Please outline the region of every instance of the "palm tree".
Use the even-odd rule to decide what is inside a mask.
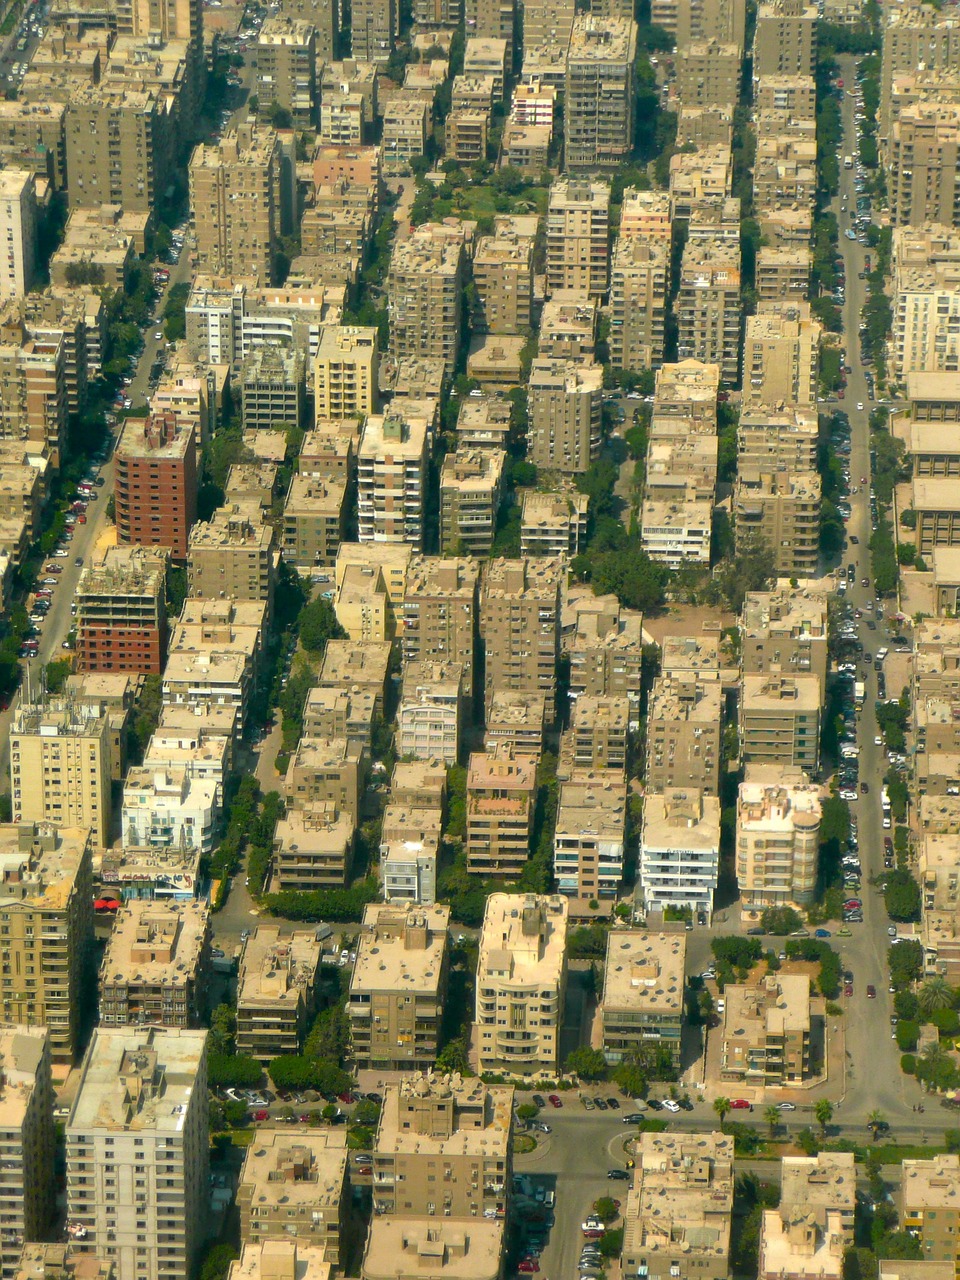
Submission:
[[[832,1105],[828,1099],[823,1098],[818,1100],[815,1106],[815,1116],[821,1128],[823,1134],[825,1135],[827,1126],[831,1120],[833,1115],[833,1109]]]
[[[769,1126],[770,1138],[773,1139],[777,1128],[780,1122],[780,1112],[776,1106],[771,1105],[766,1108],[765,1113],[765,1117]]]
[[[939,1010],[950,1008],[953,1004],[956,994],[954,990],[943,976],[938,975],[930,978],[922,984],[917,993],[918,1002],[921,1010],[925,1015],[929,1015]]]
[[[713,1108],[718,1116],[721,1131],[723,1131],[723,1126],[725,1118],[731,1108],[730,1100],[726,1097],[720,1096],[715,1099],[713,1103]]]
[[[876,1141],[880,1128],[885,1123],[881,1111],[874,1109],[868,1117],[867,1124],[871,1130],[874,1142]]]

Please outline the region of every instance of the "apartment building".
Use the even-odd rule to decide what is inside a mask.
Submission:
[[[634,101],[633,75],[636,58],[637,27],[630,14],[619,17],[600,17],[592,13],[574,16],[566,62],[564,122],[565,165],[571,170],[618,165],[628,158],[633,147]]]
[[[603,1052],[609,1064],[615,1065],[653,1047],[667,1054],[675,1067],[679,1067],[684,1006],[686,937],[683,932],[662,932],[658,934],[641,930],[614,930],[608,933],[601,1004]]]
[[[411,1280],[425,1280],[436,1267],[438,1257],[445,1272],[473,1280],[496,1280],[503,1270],[505,1245],[505,1227],[502,1221],[476,1217],[454,1220],[427,1215],[419,1217],[397,1216],[375,1217],[372,1222],[362,1265],[362,1280],[387,1280],[399,1270]]]
[[[139,545],[117,546],[94,552],[89,563],[81,573],[76,593],[77,665],[80,672],[160,674],[166,655],[167,633],[166,596],[166,551],[161,549],[151,549]]]
[[[91,845],[89,830],[65,826],[60,828],[28,822],[0,826],[0,918],[6,931],[5,946],[7,960],[22,977],[15,989],[13,977],[6,977],[2,985],[2,1012],[4,1022],[46,1027],[48,1039],[42,1053],[60,1063],[72,1064],[79,1042],[82,993],[89,984],[93,931]]]
[[[400,90],[383,105],[383,115],[384,173],[392,176],[412,174],[414,160],[425,156],[429,134],[431,96],[429,92],[405,88]]]
[[[0,233],[7,247],[6,259],[0,272],[0,302],[13,298],[23,297],[31,288],[36,268],[37,248],[36,244],[38,215],[35,173],[21,169],[1,168],[0,173]]]
[[[720,1072],[721,1080],[758,1087],[786,1087],[800,1085],[814,1074],[815,1063],[812,1046],[814,1010],[821,1021],[823,1014],[819,1002],[812,1001],[809,974],[771,974],[752,985],[727,984],[724,991],[725,1007],[723,1015]]]
[[[440,546],[444,553],[487,557],[490,553],[496,531],[503,484],[504,455],[492,450],[459,448],[454,453],[445,454],[440,475]]]
[[[671,215],[673,219],[684,218],[689,220],[703,203],[716,201],[723,202],[732,195],[732,148],[725,143],[701,147],[696,151],[676,153],[671,159],[669,188]]]
[[[442,358],[447,377],[452,376],[462,339],[462,298],[465,275],[463,234],[457,229],[425,224],[396,245],[392,254],[388,290],[391,302],[389,351],[393,356],[428,356]]]
[[[816,402],[805,406],[788,404],[762,405],[742,409],[737,429],[737,464],[745,473],[781,472],[800,475],[816,471],[819,439],[819,422]]]
[[[467,558],[416,557],[409,563],[400,611],[402,620],[401,645],[405,668],[412,662],[430,659],[447,660],[463,664],[464,698],[470,703],[474,697],[480,565]]]
[[[523,333],[531,328],[533,308],[534,251],[538,218],[528,219],[532,227],[517,231],[513,224],[520,220],[500,218],[495,221],[494,234],[478,237],[472,265],[476,304],[472,321],[475,331],[503,334]]]
[[[821,810],[821,791],[801,770],[749,765],[738,794],[736,871],[741,894],[746,903],[762,905],[811,902],[816,886]]]
[[[464,700],[463,691],[464,668],[461,662],[434,659],[407,663],[405,667],[400,704],[397,711],[397,753],[401,756],[413,756],[421,759],[438,756],[450,765],[458,762]]]
[[[338,550],[346,532],[347,506],[347,483],[340,479],[322,479],[312,476],[294,475],[288,490],[283,513],[283,550],[285,560],[299,569],[308,571],[318,567],[329,567],[335,564]]]
[[[737,383],[739,373],[740,337],[742,311],[739,245],[690,240],[683,251],[678,299],[678,349],[681,360],[690,358],[720,365],[722,378],[729,384]]]
[[[321,689],[349,690],[351,694],[361,696],[368,693],[373,696],[375,714],[383,715],[388,681],[390,677],[391,645],[387,642],[354,643],[349,640],[336,639],[328,641],[321,663],[318,684]]]
[[[506,449],[511,438],[510,402],[503,397],[490,395],[482,395],[475,397],[469,397],[461,402],[457,422],[457,434],[458,444],[464,447],[476,447],[499,450]]]
[[[744,674],[781,672],[788,675],[813,673],[825,687],[828,661],[828,612],[826,592],[814,586],[796,588],[786,579],[778,579],[773,590],[749,592],[745,596],[740,618],[740,641],[742,670]]]
[[[425,494],[433,425],[434,403],[411,401],[392,406],[382,415],[372,415],[367,418],[358,452],[358,533],[360,542],[406,542],[419,551],[423,550]]]
[[[771,1280],[789,1276],[804,1280],[835,1273],[841,1268],[844,1255],[854,1242],[856,1199],[856,1173],[853,1154],[848,1152],[820,1152],[816,1157],[784,1157],[781,1163],[782,1193],[778,1209],[764,1211],[762,1216],[759,1257],[759,1276]]]
[[[569,729],[562,735],[560,777],[569,776],[570,770],[606,771],[625,771],[628,767],[630,704],[627,696],[582,694],[573,703]]]
[[[520,548],[522,557],[543,556],[555,558],[576,556],[586,546],[588,519],[588,498],[575,490],[545,491],[525,489],[523,493],[521,505]]]
[[[809,292],[813,258],[810,248],[782,245],[767,245],[758,249],[755,268],[758,300],[761,305],[785,299],[805,299]]]
[[[733,1138],[715,1132],[703,1133],[642,1133],[637,1140],[636,1167],[624,1210],[623,1267],[631,1272],[646,1263],[650,1280],[723,1280],[729,1273],[734,1184]]]
[[[50,1045],[46,1027],[11,1023],[0,1026],[0,1117],[0,1151],[6,1176],[0,1202],[5,1230],[0,1241],[0,1271],[5,1278],[17,1276],[24,1242],[35,1240],[51,1231],[55,1209],[55,1143]]]
[[[400,7],[396,0],[354,0],[355,7],[352,12],[351,27],[351,52],[353,58],[383,66],[388,62],[394,47],[394,42],[399,33]]]
[[[712,527],[713,500],[681,495],[664,499],[651,495],[644,496],[640,514],[641,544],[648,557],[676,569],[685,564],[709,565]]]
[[[530,422],[530,458],[537,467],[569,474],[580,474],[587,471],[599,452],[602,428],[601,422],[603,371],[599,364],[567,359],[540,358],[533,360],[527,380]]]
[[[747,674],[743,676],[740,724],[740,750],[743,761],[800,769],[812,775],[818,773],[822,688],[819,678],[813,673],[785,674],[779,670],[766,673]]]
[[[348,813],[341,811],[333,801],[319,801],[298,809],[292,809],[278,822],[275,830],[270,892],[307,891],[348,888],[354,849],[354,822]]]
[[[354,739],[303,736],[291,756],[285,779],[284,790],[288,808],[298,810],[320,803],[332,803],[347,815],[355,826],[359,825],[361,800],[366,780],[368,755],[366,746]]]
[[[317,88],[316,77],[317,51],[317,31],[311,23],[285,14],[278,14],[264,19],[257,41],[257,95],[260,112],[269,115],[274,106],[289,112],[294,127],[301,130],[313,127],[316,122]]]
[[[174,414],[168,412],[143,418],[131,418],[124,425],[115,450],[116,479],[115,500],[117,531],[121,542],[168,549],[173,560],[183,562],[187,557],[190,532],[196,516],[198,477],[197,434],[193,424],[180,423]]]
[[[601,297],[607,291],[610,262],[610,188],[608,183],[594,179],[574,177],[559,177],[553,183],[549,190],[546,229],[546,271],[548,292],[564,289],[575,290],[590,297]]]
[[[902,1229],[918,1240],[924,1261],[948,1263],[955,1267],[960,1251],[957,1241],[958,1216],[953,1202],[960,1184],[960,1157],[950,1154],[941,1154],[929,1159],[907,1159],[902,1162],[902,1175],[897,1204]]]
[[[383,897],[385,902],[396,904],[431,905],[436,901],[437,870],[440,858],[440,816],[438,810],[414,810],[406,810],[406,815],[412,820],[423,818],[418,831],[408,827],[397,837],[382,841],[380,859]]]
[[[753,48],[753,75],[755,82],[767,75],[787,75],[812,77],[815,71],[817,50],[817,6],[804,0],[763,0],[758,7]]]
[[[442,1016],[448,975],[447,936],[450,908],[443,905],[422,906],[384,903],[366,905],[346,1009],[351,1029],[352,1056],[359,1067],[392,1070],[425,1068],[433,1064],[439,1051]]]
[[[739,98],[742,52],[741,46],[734,42],[728,42],[717,39],[692,40],[677,50],[675,91],[683,107],[720,107],[731,109],[736,106]]]
[[[531,756],[538,759],[543,750],[547,724],[545,696],[540,693],[524,693],[502,690],[494,693],[486,713],[486,726],[483,741],[484,751],[511,751],[516,755]]]
[[[629,705],[630,729],[638,724],[642,660],[642,620],[639,614],[621,608],[615,596],[594,596],[592,591],[577,595],[573,589],[569,592],[563,624],[563,647],[570,660],[570,697],[576,698],[588,695],[627,697]]]
[[[209,905],[200,901],[178,903],[134,898],[126,901],[118,913],[101,962],[99,992],[101,1026],[147,1024],[168,1027],[197,1027],[207,1006],[206,984],[210,959],[211,926]]]
[[[743,402],[745,408],[760,405],[816,405],[818,386],[819,350],[822,327],[812,316],[808,302],[789,302],[786,290],[778,294],[781,301],[764,307],[759,313],[747,318],[744,347]]]
[[[578,291],[559,289],[544,301],[541,311],[538,338],[538,353],[541,358],[573,360],[583,364],[593,363],[596,353],[596,343],[599,318],[597,301]]]
[[[304,354],[296,349],[291,350],[271,342],[252,350],[242,361],[236,383],[239,392],[242,422],[245,431],[275,430],[289,426],[301,431],[305,422],[306,402],[305,392],[306,364]]]
[[[69,175],[69,201],[71,208],[118,205],[128,212],[154,213],[173,175],[178,113],[168,91],[155,87],[136,88],[125,84],[105,82],[98,84],[79,84],[70,91],[64,122],[66,164]]]
[[[547,699],[548,715],[552,718],[555,712],[557,659],[559,654],[561,595],[567,572],[562,561],[538,558],[517,560],[497,559],[487,563],[480,605],[480,623],[485,645],[485,692],[488,706],[494,692],[499,689],[543,692]]]
[[[216,509],[209,522],[196,524],[190,534],[187,561],[189,591],[191,595],[213,599],[258,600],[268,602],[268,614],[272,609],[273,592],[279,555],[275,529],[265,522],[259,509],[235,503],[228,503]]]
[[[110,721],[98,708],[52,700],[45,706],[22,704],[15,713],[10,732],[10,761],[13,821],[17,823],[47,823],[59,828],[92,830],[94,842],[102,847],[111,841]]]
[[[311,429],[306,431],[297,461],[298,473],[308,477],[341,480],[349,484],[356,479],[356,456],[362,432],[360,423],[357,419],[364,415],[360,410],[355,418],[325,418],[317,416]],[[318,373],[315,369],[314,374],[315,396]]]
[[[558,1067],[559,1034],[565,1000],[568,903],[563,896],[514,895],[494,893],[486,899],[476,983],[476,1036],[479,1071],[526,1077],[541,1075],[554,1080]]]
[[[276,130],[244,123],[226,133],[217,145],[201,144],[194,149],[189,165],[190,195],[200,270],[216,275],[250,277],[262,286],[275,283],[274,255],[281,230],[283,193],[282,152]]]
[[[517,23],[517,6],[514,0],[464,0],[464,13],[465,27],[468,38],[473,39],[478,38],[485,41],[503,41],[503,60],[512,67],[514,55],[514,36]]]
[[[321,1250],[327,1265],[340,1266],[341,1242],[349,1202],[348,1183],[349,1156],[344,1131],[335,1129],[287,1132],[266,1128],[258,1132],[258,1141],[246,1148],[237,1188],[241,1240],[245,1246],[284,1240],[291,1236],[308,1248]]]
[[[67,345],[62,334],[54,333],[30,335],[21,322],[4,325],[0,341],[0,440],[28,443],[37,452],[46,452],[52,466],[59,466],[65,442],[68,416]]]
[[[891,357],[898,377],[903,380],[919,374],[955,373],[960,366],[960,348],[956,328],[960,314],[960,237],[948,226],[900,227],[893,232],[893,328]]]
[[[743,468],[738,475],[734,492],[733,507],[736,540],[739,548],[762,543],[773,551],[777,576],[801,578],[814,575],[818,566],[821,483],[819,475],[807,472],[792,475],[784,472],[772,473],[753,468]]]
[[[121,829],[124,841],[132,847],[162,847],[197,848],[205,855],[212,853],[221,825],[219,793],[222,788],[215,778],[195,777],[187,766],[162,769],[145,766],[128,770],[124,783],[121,819]]]
[[[458,1222],[496,1219],[502,1226],[511,1189],[512,1106],[514,1094],[512,1086],[487,1086],[478,1077],[442,1076],[431,1074],[409,1076],[386,1087],[373,1153],[374,1218],[406,1222],[424,1217],[442,1224],[445,1218]],[[442,1168],[442,1181],[435,1173]]]
[[[931,223],[950,228],[957,225],[957,166],[960,159],[960,104],[937,100],[906,105],[891,123],[886,151],[886,167],[889,174],[891,219],[895,227],[921,227]]]
[[[378,405],[379,356],[376,329],[372,327],[329,325],[322,328],[313,370],[315,416],[317,420],[354,418],[376,413]]]
[[[658,791],[680,787],[692,787],[714,796],[719,792],[720,732],[722,697],[718,672],[697,673],[691,672],[665,672],[653,682],[648,708],[646,780],[648,788]]]
[[[267,1063],[280,1054],[298,1054],[315,1012],[321,950],[312,930],[299,930],[281,936],[280,926],[260,924],[255,927],[243,944],[240,956],[237,983],[237,1050]]]
[[[669,267],[669,249],[666,245],[648,242],[638,236],[626,235],[621,228],[612,260],[610,287],[610,356],[613,367],[628,370],[657,368],[662,362],[664,345],[664,325]]]
[[[704,913],[709,921],[712,916],[714,895],[719,877],[720,805],[719,798],[696,787],[680,785],[646,793],[640,844],[640,883],[643,904],[647,912],[672,908]]]
[[[188,1280],[204,1238],[209,1195],[209,1097],[207,1087],[207,1031],[172,1028],[97,1028],[85,1055],[66,1128],[67,1164],[67,1210],[79,1252],[97,1255],[112,1248],[117,1280]],[[171,1180],[178,1191],[171,1197],[162,1190]]]
[[[554,872],[559,893],[587,902],[596,900],[608,902],[616,897],[623,876],[627,802],[627,786],[624,772],[611,769],[595,770],[575,769],[561,782],[554,840]]]
[[[468,869],[475,874],[518,876],[530,857],[537,786],[537,756],[514,751],[512,744],[495,742],[488,751],[471,753],[467,772],[466,813],[467,826],[466,843]]]

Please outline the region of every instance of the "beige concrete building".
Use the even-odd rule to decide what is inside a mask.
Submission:
[[[736,106],[739,98],[742,50],[739,44],[712,39],[691,41],[677,50],[675,91],[683,107],[724,107],[730,109]]]
[[[354,694],[368,693],[373,694],[375,714],[383,714],[386,687],[389,676],[391,647],[388,641],[376,643],[356,643],[349,640],[335,639],[328,642],[322,658],[318,680],[319,688],[345,689]]]
[[[378,386],[379,358],[376,329],[371,327],[332,325],[322,327],[313,369],[315,419],[345,419],[361,417],[376,413],[378,406]]]
[[[387,1086],[373,1153],[375,1221],[404,1221],[428,1214],[431,1221],[497,1219],[502,1225],[510,1192],[513,1087],[486,1085],[478,1078],[455,1076],[415,1075]],[[442,1168],[445,1176],[439,1186],[434,1170]]]
[[[814,673],[785,674],[779,671],[749,674],[743,676],[740,723],[740,751],[743,762],[801,769],[814,776],[818,771],[822,685]]]
[[[486,725],[483,743],[485,751],[512,750],[514,754],[538,757],[542,754],[547,722],[545,697],[542,693],[524,693],[506,690],[495,691],[486,713]]]
[[[539,897],[531,893],[520,896],[497,893],[487,897],[481,939],[476,985],[476,1036],[479,1070],[518,1076],[555,1078],[559,1065],[559,1034],[565,999],[567,903],[563,896]]]
[[[719,878],[720,803],[718,798],[695,787],[676,786],[657,792],[648,792],[645,797],[640,847],[640,885],[643,907],[647,912],[671,907],[706,913],[708,920],[712,917],[714,895]]]
[[[627,803],[627,787],[625,773],[610,768],[596,771],[576,769],[561,782],[554,840],[554,873],[559,893],[584,901],[597,900],[608,903],[616,897],[623,877]]]
[[[404,664],[427,659],[441,659],[462,663],[464,672],[464,696],[470,703],[474,696],[479,603],[480,564],[467,558],[418,557],[410,561],[400,607],[403,623],[400,634]]]
[[[321,803],[331,803],[348,816],[354,826],[359,825],[361,802],[366,780],[368,759],[366,746],[354,739],[317,737],[301,737],[290,759],[286,774],[284,788],[288,808],[299,810]]]
[[[497,742],[486,752],[473,752],[470,757],[467,775],[466,807],[467,831],[466,845],[468,869],[475,874],[518,876],[530,858],[537,785],[537,757],[514,751],[510,744]]]
[[[92,831],[94,842],[102,847],[110,842],[112,813],[111,801],[109,721],[98,707],[74,706],[62,701],[51,701],[47,707],[25,705],[17,709],[10,729],[10,762],[13,822],[40,823]]]
[[[552,717],[555,711],[557,661],[559,654],[561,594],[566,577],[564,562],[539,558],[515,560],[497,559],[489,562],[485,573],[480,612],[480,623],[486,649],[485,694],[488,705],[494,690],[542,691],[547,698],[548,714]]]
[[[812,1052],[813,1024],[819,1018],[822,1025],[822,1011],[812,999],[808,974],[769,974],[754,985],[727,984],[724,991],[725,1007],[722,1017],[721,1080],[762,1088],[800,1085],[814,1074],[816,1065]]]
[[[924,1260],[929,1263],[941,1262],[956,1266],[958,1256],[957,1229],[960,1223],[954,1202],[960,1182],[960,1158],[951,1154],[941,1154],[929,1159],[909,1159],[902,1162],[902,1176],[897,1204],[902,1228],[918,1240]]]
[[[894,225],[920,227],[926,224],[937,224],[948,227],[957,225],[956,204],[958,195],[956,169],[960,152],[960,104],[938,101],[917,102],[902,109],[898,118],[892,122],[886,152],[886,167],[889,174],[891,215]]]
[[[779,579],[772,591],[747,592],[741,613],[740,628],[741,663],[743,674],[780,671],[788,675],[814,673],[825,686],[827,672],[828,652],[827,640],[828,628],[827,593],[813,586],[794,588],[787,579]]]
[[[821,1152],[815,1157],[784,1157],[781,1166],[782,1191],[779,1209],[764,1211],[761,1224],[759,1275],[764,1280],[785,1280],[788,1276],[802,1279],[841,1277],[845,1251],[854,1244],[854,1224],[856,1205],[856,1172],[852,1152]]]
[[[341,1240],[348,1202],[348,1154],[344,1131],[335,1129],[286,1132],[282,1129],[260,1128],[256,1141],[246,1149],[237,1189],[241,1241],[246,1245],[285,1239],[294,1234],[299,1245],[322,1249],[325,1261],[337,1267],[341,1261]]]
[[[762,405],[814,405],[817,399],[820,339],[823,327],[811,316],[808,302],[790,304],[788,293],[781,289],[777,295],[782,301],[747,318],[744,348],[743,389],[743,407]]]
[[[813,77],[815,69],[817,46],[817,7],[802,0],[763,0],[758,8],[753,48],[753,75],[755,81],[766,75],[789,75]]]
[[[627,770],[629,763],[628,749],[629,745],[630,703],[625,695],[580,694],[575,701],[571,712],[570,727],[563,737],[561,752],[565,771],[569,768],[594,771],[613,770]]]
[[[750,765],[739,789],[737,808],[737,844],[736,871],[741,894],[745,902],[764,905],[801,904],[812,900],[816,885],[821,809],[821,790],[800,770]]]
[[[462,232],[427,223],[396,245],[391,257],[388,292],[391,300],[390,351],[393,356],[435,356],[443,359],[447,375],[452,376],[462,338],[462,293],[464,281],[464,246]]]
[[[404,542],[422,551],[427,472],[435,406],[434,402],[403,401],[382,415],[370,415],[366,421],[358,453],[358,535],[361,542]]]
[[[568,170],[591,169],[620,164],[630,156],[633,144],[634,112],[634,64],[636,60],[637,27],[630,14],[620,17],[599,17],[593,12],[574,17],[566,61],[564,121],[564,157]]]
[[[438,756],[451,765],[458,762],[463,715],[464,695],[463,690],[464,668],[461,662],[430,659],[407,663],[405,667],[401,698],[397,713],[396,748],[398,756],[412,756],[422,759]]]
[[[594,361],[596,353],[596,342],[599,317],[597,300],[577,290],[559,289],[544,301],[540,316],[538,340],[539,357],[578,361],[582,364]]]
[[[460,448],[444,457],[440,477],[440,544],[442,552],[483,557],[489,556],[495,534],[503,484],[504,455],[492,450]]]
[[[158,86],[139,87],[105,81],[99,84],[77,84],[69,93],[64,124],[66,165],[70,178],[68,187],[70,207],[120,205],[125,211],[154,212],[173,175],[175,146],[178,139],[176,97]]]
[[[571,592],[564,607],[563,628],[563,647],[570,660],[570,696],[597,695],[623,695],[629,700],[630,727],[635,728],[639,721],[639,703],[642,673],[642,617],[637,613],[622,609],[614,596],[595,596],[589,591],[577,597]]]
[[[429,134],[431,93],[420,90],[401,89],[383,105],[384,174],[399,175],[411,174],[413,161],[425,155]]]
[[[219,275],[253,277],[258,284],[268,285],[274,283],[274,255],[281,230],[281,151],[278,136],[272,128],[243,125],[227,133],[216,146],[201,144],[196,147],[190,161],[190,196],[200,269]]]
[[[231,502],[218,508],[209,522],[195,524],[190,534],[188,560],[188,579],[190,595],[214,599],[263,600],[272,608],[273,591],[279,556],[276,531],[264,521],[259,509]]]
[[[301,892],[348,887],[354,848],[354,822],[348,813],[340,811],[334,803],[321,801],[291,811],[279,821],[275,830],[270,892],[296,891]]]
[[[737,429],[737,467],[745,472],[783,472],[800,475],[816,471],[819,436],[818,406],[814,402],[808,405],[778,404],[761,405],[742,409]]]
[[[767,472],[751,468],[740,470],[735,487],[733,505],[736,539],[739,547],[761,543],[773,550],[777,574],[786,577],[808,577],[815,574],[819,560],[819,533],[821,498],[821,482],[818,474],[807,472],[792,474]]]
[[[351,1030],[352,1055],[357,1067],[390,1070],[432,1067],[440,1048],[441,1022],[447,982],[447,930],[451,910],[446,905],[416,906],[385,904],[367,904],[346,1008]]]
[[[667,246],[648,242],[636,236],[624,234],[622,226],[612,261],[610,289],[611,326],[609,339],[611,363],[616,368],[629,370],[653,369],[659,366],[663,359],[664,324],[669,267],[669,250]]]
[[[598,455],[600,445],[603,372],[601,365],[571,360],[537,359],[532,362],[527,383],[530,420],[530,458],[537,467],[572,474],[584,473]]]
[[[588,498],[575,490],[545,491],[525,489],[522,496],[520,538],[520,548],[522,557],[541,556],[556,558],[576,556],[586,545],[588,521]]]
[[[67,1170],[67,1211],[70,1224],[87,1230],[76,1246],[84,1253],[112,1247],[117,1280],[188,1280],[205,1235],[204,1225],[209,1203],[209,1109],[206,1062],[207,1032],[165,1028],[95,1029],[80,1071],[77,1090],[66,1124]],[[169,1200],[161,1190],[172,1179],[179,1194]]]
[[[344,480],[332,478],[323,479],[296,474],[291,480],[284,506],[283,517],[283,550],[286,561],[302,570],[333,566],[345,532],[347,512],[347,484]]]
[[[518,229],[514,226],[515,219],[499,218],[495,221],[494,234],[478,237],[472,265],[476,302],[473,324],[474,330],[500,334],[519,334],[529,330],[532,322],[534,266],[533,258],[538,219],[529,219],[533,227]]]
[[[295,129],[308,129],[316,124],[317,87],[316,76],[317,50],[317,33],[311,23],[285,14],[265,18],[257,40],[257,94],[260,112],[269,115],[272,108],[279,107],[289,112]]]
[[[648,709],[646,780],[647,787],[658,791],[678,787],[693,787],[714,796],[718,793],[721,739],[720,728],[722,699],[718,671],[701,676],[694,673],[663,674],[654,681]]]
[[[32,287],[36,267],[37,247],[36,242],[38,214],[35,173],[20,169],[0,168],[0,231],[8,249],[0,276],[0,302],[13,298],[23,297]]]
[[[780,245],[765,245],[758,250],[756,261],[756,283],[758,299],[761,304],[788,299],[804,300],[808,295],[812,268],[812,252],[809,248]]]
[[[738,380],[739,366],[741,315],[742,309],[739,247],[690,240],[683,251],[677,309],[679,354],[681,359],[694,359],[719,365],[723,379],[731,385]]]
[[[100,1020],[101,1026],[147,1024],[175,1027],[197,1026],[207,1007],[206,988],[210,958],[211,927],[208,904],[198,901],[183,903],[132,899],[119,909],[100,968]]]
[[[947,226],[897,227],[893,241],[893,327],[891,357],[898,377],[903,380],[921,374],[954,373],[960,366],[960,350],[955,329],[960,311],[960,237]]]
[[[279,926],[258,924],[243,944],[239,962],[237,985],[237,1050],[267,1063],[280,1054],[298,1054],[316,1008],[316,993],[322,945],[316,941],[312,929],[281,935]]]
[[[612,1066],[654,1046],[667,1052],[675,1066],[679,1065],[684,1007],[686,938],[683,932],[655,933],[638,930],[612,930],[608,935],[601,1006],[603,1052]]]
[[[708,1133],[642,1133],[637,1140],[636,1167],[624,1210],[624,1240],[622,1256],[624,1269],[632,1272],[645,1262],[650,1280],[723,1280],[729,1273],[730,1243],[734,1185],[733,1138],[712,1132]]]
[[[427,1280],[438,1275],[450,1280],[498,1280],[504,1265],[505,1231],[503,1222],[472,1218],[466,1220],[445,1218],[438,1220],[432,1216],[414,1217],[405,1216],[375,1217],[372,1222],[362,1266],[362,1280]]]
[[[548,290],[571,289],[593,297],[599,297],[607,291],[610,261],[610,186],[603,181],[584,178],[560,177],[551,185],[548,203],[546,229],[546,273]]]
[[[0,1088],[0,1150],[7,1175],[0,1200],[5,1232],[0,1240],[0,1268],[5,1277],[17,1276],[23,1242],[35,1240],[51,1231],[55,1209],[55,1144],[50,1046],[46,1027],[6,1023],[0,1025],[0,1065],[3,1073]]]

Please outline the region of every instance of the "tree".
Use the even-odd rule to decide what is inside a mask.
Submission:
[[[867,1126],[871,1129],[873,1140],[876,1141],[879,1132],[887,1127],[883,1115],[879,1110],[875,1109],[869,1115],[867,1121]]]
[[[896,921],[915,921],[919,919],[921,900],[920,888],[915,879],[907,870],[894,870],[888,874],[885,892],[885,905],[889,916]]]
[[[517,1109],[517,1118],[523,1121],[529,1121],[535,1119],[539,1113],[539,1109],[534,1103],[523,1103]]]
[[[47,692],[52,696],[61,693],[72,670],[72,663],[70,659],[53,660],[45,665],[44,672]]]
[[[825,1098],[821,1098],[815,1103],[814,1114],[825,1136],[827,1127],[833,1116],[833,1107],[829,1100]]]
[[[606,1079],[607,1075],[607,1064],[602,1051],[583,1046],[569,1053],[566,1063],[566,1070],[578,1076],[583,1080],[596,1081]]]
[[[208,1039],[208,1046],[210,1054],[230,1055],[235,1052],[236,1017],[234,1009],[229,1004],[221,1004],[213,1011]]]
[[[253,1088],[259,1085],[263,1076],[262,1065],[254,1058],[238,1054],[227,1055],[211,1052],[208,1056],[208,1083],[213,1087]]]
[[[463,1073],[469,1070],[468,1056],[466,1044],[462,1036],[448,1042],[438,1055],[435,1066],[436,1070],[442,1072],[452,1072],[457,1071]]]
[[[624,1094],[634,1098],[643,1097],[647,1091],[648,1083],[648,1078],[645,1071],[639,1064],[632,1062],[621,1062],[614,1070],[614,1079]]]
[[[792,907],[770,907],[763,911],[761,918],[761,924],[765,933],[775,936],[786,936],[801,928],[803,922],[800,916]]]
[[[619,1212],[615,1201],[610,1196],[604,1196],[597,1199],[594,1203],[593,1209],[596,1216],[606,1223],[616,1219]]]
[[[304,648],[313,653],[322,653],[325,649],[328,640],[347,638],[345,633],[337,620],[334,609],[329,600],[319,597],[303,607],[298,619],[300,640]]]
[[[772,1140],[780,1123],[780,1112],[776,1106],[772,1105],[767,1107],[764,1114],[768,1124],[770,1137]]]
[[[731,1109],[731,1104],[729,1099],[724,1096],[718,1096],[713,1103],[713,1108],[718,1117],[721,1131],[723,1131],[724,1120]]]
[[[954,990],[943,976],[934,976],[923,983],[917,994],[917,1001],[920,1009],[927,1017],[939,1010],[947,1009],[952,1007],[956,994]]]

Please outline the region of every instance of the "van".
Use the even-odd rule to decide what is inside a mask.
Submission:
[[[324,923],[320,923],[316,929],[314,936],[316,942],[321,942],[331,937],[333,933],[331,925]]]
[[[555,1206],[556,1196],[554,1190],[548,1190],[543,1201],[546,1208],[550,1209]]]

